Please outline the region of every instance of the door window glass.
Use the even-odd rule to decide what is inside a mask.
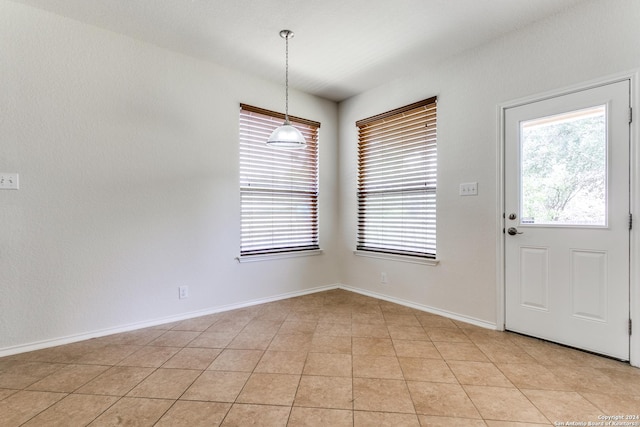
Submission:
[[[607,146],[606,105],[595,107],[522,122],[520,126],[521,160],[521,224],[555,225],[607,226]]]

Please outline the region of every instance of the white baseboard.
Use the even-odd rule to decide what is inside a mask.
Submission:
[[[8,356],[77,342],[140,329],[186,320],[197,317],[229,311],[300,296],[339,288],[339,285],[327,285],[298,291],[281,294],[265,298],[258,299],[196,311],[140,322],[73,335],[34,342],[0,349],[0,357]]]
[[[497,324],[458,314],[428,306],[397,298],[371,291],[342,284],[339,284],[339,288],[375,298],[412,308],[458,321],[470,324],[487,329],[498,330]]]
[[[497,329],[496,324],[454,313],[419,304],[382,294],[342,284],[333,284],[263,298],[196,311],[140,322],[79,334],[56,338],[0,349],[0,357],[8,356],[77,342],[140,329],[186,320],[197,317],[234,310],[305,295],[336,289],[341,289],[405,306],[488,329]]]

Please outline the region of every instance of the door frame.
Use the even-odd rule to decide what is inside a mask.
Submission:
[[[634,217],[632,230],[630,232],[630,299],[630,316],[633,321],[633,332],[630,338],[629,358],[631,366],[640,367],[640,231],[640,148],[638,144],[640,140],[640,89],[638,84],[640,76],[640,69],[612,75],[582,83],[505,102],[497,106],[498,123],[497,160],[496,168],[498,177],[497,184],[497,208],[496,222],[497,238],[496,271],[497,275],[496,286],[497,306],[496,315],[496,326],[498,330],[505,330],[505,315],[506,311],[505,300],[506,285],[505,274],[505,235],[502,231],[506,224],[503,215],[505,208],[505,114],[507,109],[531,103],[625,80],[630,80],[630,102],[633,112],[633,118],[630,128],[630,210]]]

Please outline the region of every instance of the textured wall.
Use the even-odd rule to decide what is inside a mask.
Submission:
[[[277,110],[283,109],[283,87],[36,9],[0,0],[0,172],[19,172],[20,191],[0,191],[0,351],[12,347],[132,325],[337,283],[339,279],[332,250],[337,209],[334,195],[337,183],[336,160],[337,109],[336,104],[293,91],[294,114],[321,122],[321,242],[325,255],[239,265],[234,259],[239,253],[238,122],[239,102]],[[178,300],[178,285],[189,285],[190,299]]]
[[[501,235],[497,225],[502,212],[498,208],[498,163],[499,151],[498,106],[512,100],[566,87],[640,67],[640,2],[636,0],[593,1],[520,30],[486,45],[427,68],[418,74],[399,81],[394,81],[350,99],[340,105],[340,163],[342,244],[340,249],[344,267],[343,282],[352,286],[484,322],[497,323],[497,285],[502,272],[497,270],[497,252]],[[438,207],[437,230],[439,265],[435,267],[359,257],[351,254],[355,246],[356,224],[356,135],[355,121],[417,101],[438,95]],[[459,183],[477,181],[479,194],[475,197],[458,196]],[[380,285],[380,274],[387,272],[389,285]]]
[[[237,144],[238,102],[281,110],[282,87],[48,13],[0,0],[0,172],[20,172],[21,190],[0,192],[0,352],[46,341],[124,327],[337,283],[401,299],[487,324],[496,323],[498,222],[498,106],[502,103],[640,67],[640,3],[636,0],[595,0],[485,45],[346,101],[339,106],[294,91],[295,115],[321,121],[321,242],[325,255],[237,265],[239,234]],[[438,243],[440,266],[433,267],[354,256],[356,221],[356,141],[354,121],[434,95],[439,95],[439,193]],[[478,180],[478,197],[458,197],[458,184]],[[177,285],[190,285],[190,299],[177,300]],[[378,284],[381,271],[388,273],[389,286]]]

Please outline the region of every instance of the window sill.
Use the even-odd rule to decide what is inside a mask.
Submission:
[[[437,266],[440,260],[428,258],[423,258],[406,255],[391,254],[378,252],[369,251],[355,250],[353,253],[358,256],[373,258],[390,260],[411,263],[432,266]]]
[[[299,251],[287,252],[270,254],[258,255],[251,255],[239,256],[234,259],[240,263],[253,262],[272,260],[277,259],[293,258],[319,255],[323,254],[323,249],[314,249],[316,250]]]

